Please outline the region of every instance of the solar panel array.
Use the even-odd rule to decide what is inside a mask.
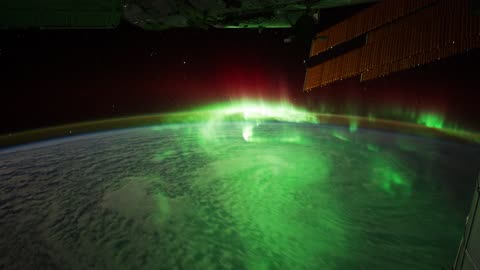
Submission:
[[[315,55],[330,49],[343,42],[347,41],[388,23],[398,18],[409,14],[423,7],[435,2],[435,0],[405,0],[399,1],[392,0],[381,2],[368,9],[353,16],[349,19],[341,22],[336,25],[321,32],[316,35],[318,37],[328,37],[328,39],[318,39],[313,42],[312,45],[311,55]]]
[[[337,45],[363,34],[367,34],[366,44],[361,47],[307,69],[304,90],[308,91],[314,88],[324,86],[333,82],[360,75],[362,80],[374,79],[398,71],[408,69],[446,57],[480,47],[480,17],[472,15],[469,0],[439,0],[403,1],[389,0],[375,5],[363,12],[316,35],[327,37],[325,40],[317,39],[312,43],[311,55],[312,57],[328,50],[333,50]],[[350,30],[356,23],[355,30]]]

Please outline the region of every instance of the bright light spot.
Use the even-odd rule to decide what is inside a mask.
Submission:
[[[410,182],[405,179],[400,173],[389,167],[384,168],[375,168],[374,170],[376,171],[378,179],[381,181],[381,185],[384,190],[388,193],[394,195],[403,192],[410,195],[411,190],[411,186]]]
[[[443,128],[444,124],[444,119],[441,115],[433,113],[423,113],[421,114],[420,114],[417,120],[417,124],[423,125],[432,128],[439,128],[437,129]]]
[[[352,133],[356,132],[358,129],[358,121],[356,119],[352,119],[351,121],[350,119],[349,126],[349,131]]]
[[[242,101],[238,102],[217,104],[201,108],[196,111],[197,118],[206,122],[202,131],[203,139],[210,141],[214,141],[222,136],[216,127],[226,122],[238,122],[243,123],[242,131],[241,135],[246,142],[259,142],[263,140],[261,137],[253,139],[253,129],[259,126],[263,123],[273,121],[299,123],[318,123],[316,114],[297,108],[290,104],[285,102],[275,103],[260,101]],[[302,141],[294,136],[281,136],[289,142],[297,142]],[[281,140],[279,137],[275,139]]]
[[[367,144],[368,151],[369,150],[373,152],[377,152],[379,151],[379,147],[375,145],[371,144]]]
[[[301,122],[318,123],[315,114],[300,109],[286,103],[273,103],[257,102],[245,101],[236,103],[215,105],[209,108],[205,108],[211,114],[214,119],[230,117],[238,115],[242,115],[243,120],[271,120],[287,122]]]
[[[253,127],[252,125],[248,125],[243,128],[243,136],[244,140],[248,142],[253,134]]]
[[[341,133],[336,131],[334,131],[333,133],[332,131],[332,136],[340,140],[345,141],[349,141],[348,137]]]

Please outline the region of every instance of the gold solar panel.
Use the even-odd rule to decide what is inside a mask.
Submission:
[[[398,1],[393,0],[380,3],[318,34],[318,36],[326,36],[327,40],[315,40],[312,44],[311,56],[314,56],[359,34],[367,34],[366,43],[362,47],[321,63],[317,66],[307,69],[304,90],[308,91],[314,88],[332,83],[336,81],[360,75],[362,81],[373,79],[395,72],[416,67],[443,58],[447,57],[480,47],[480,17],[472,15],[470,11],[469,0],[446,0],[432,1],[428,0],[414,1]]]

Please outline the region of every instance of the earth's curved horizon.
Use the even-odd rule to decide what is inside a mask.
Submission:
[[[409,129],[418,130],[417,125],[405,124],[388,131],[388,121],[330,116],[326,118],[300,111],[270,110],[259,108],[201,115],[183,115],[139,118],[105,121],[106,125],[118,124],[117,129],[65,137],[0,149],[0,253],[0,266],[5,269],[436,269],[452,267],[480,164],[480,145],[446,137],[409,135]],[[99,124],[95,123],[74,126],[86,133]],[[142,125],[120,130],[128,121]],[[380,125],[380,129],[370,129],[368,123]],[[406,134],[393,131],[406,130]]]
[[[94,132],[137,127],[145,127],[157,125],[188,123],[203,123],[211,121],[213,115],[220,113],[215,110],[193,110],[168,113],[160,113],[119,117],[115,118],[107,118],[98,120],[77,122],[54,126],[42,127],[30,130],[19,131],[14,133],[0,134],[0,149],[3,147],[9,147],[29,143],[34,143],[40,141],[90,133]],[[308,120],[303,119],[299,120],[293,119],[277,118],[277,114],[273,117],[261,120],[264,122],[274,121],[287,122],[307,122],[319,124],[335,125],[346,126],[350,129],[366,128],[387,131],[398,132],[429,137],[434,137],[466,143],[471,143],[476,144],[480,143],[480,132],[464,130],[456,128],[443,128],[434,126],[430,126],[424,123],[419,123],[382,118],[376,118],[361,116],[299,111],[308,116]],[[224,114],[223,117],[227,116],[227,120],[234,122],[241,122],[245,121],[242,109],[236,114]],[[288,105],[288,109],[295,111],[297,109]]]

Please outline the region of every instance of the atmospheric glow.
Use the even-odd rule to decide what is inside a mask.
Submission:
[[[373,152],[377,152],[379,151],[379,147],[373,144],[367,144],[367,148],[368,150]]]
[[[260,101],[245,101],[217,104],[201,108],[197,112],[198,117],[203,119],[206,123],[203,128],[201,141],[215,141],[220,139],[223,135],[217,133],[217,126],[225,122],[229,122],[244,123],[239,134],[246,142],[258,143],[269,141],[280,141],[294,143],[300,143],[302,138],[292,130],[286,131],[274,138],[270,137],[254,136],[254,130],[264,122],[268,121],[279,122],[310,123],[318,123],[316,114],[297,108],[286,102],[276,103]]]
[[[440,129],[444,127],[444,116],[443,118],[440,114],[430,113],[421,113],[418,118],[417,121],[418,124],[426,126],[431,128],[435,128]]]
[[[396,163],[394,158],[389,155],[383,155],[373,160],[372,167],[372,180],[376,185],[382,189],[388,194],[392,196],[406,196],[406,197],[410,196],[412,187],[411,181],[405,176],[405,172],[409,172],[409,168],[397,168],[395,165]]]
[[[293,122],[300,123],[298,122],[316,123],[318,122],[315,114],[295,107],[287,102],[276,103],[260,101],[239,101],[241,102],[223,103],[201,108],[199,111],[205,112],[210,116],[210,120],[216,120],[220,119],[229,120],[257,120],[261,121],[264,120],[288,122]]]
[[[329,185],[328,178],[332,165],[330,158],[312,147],[316,142],[305,139],[312,135],[307,127],[282,123],[259,123],[247,121],[243,123],[205,123],[212,132],[207,139],[201,130],[198,142],[211,161],[196,178],[191,190],[197,190],[202,198],[209,198],[205,194],[213,193],[222,203],[222,209],[232,220],[232,226],[242,228],[240,242],[247,247],[244,255],[248,263],[246,269],[268,269],[273,261],[262,253],[279,254],[288,250],[291,257],[284,257],[274,261],[283,263],[286,270],[306,265],[312,265],[316,263],[318,253],[328,253],[336,243],[345,243],[345,231],[334,222],[340,219],[337,205],[331,205],[330,192],[314,197],[314,202],[305,207],[310,197],[301,196],[312,189],[327,190]],[[309,227],[302,226],[305,219],[298,216],[307,217],[320,213],[323,218],[312,220]],[[338,252],[346,252],[343,247],[335,247]],[[242,135],[241,144],[237,131]],[[205,125],[198,125],[198,129],[203,129]],[[317,239],[323,239],[320,245]]]
[[[462,228],[463,217],[452,204],[451,198],[459,193],[447,193],[453,185],[460,184],[449,176],[475,164],[475,150],[431,141],[395,133],[360,130],[355,134],[349,133],[348,126],[280,123],[262,123],[252,120],[225,122],[212,125],[208,122],[138,128],[75,139],[65,144],[62,153],[71,153],[71,157],[58,159],[56,154],[62,145],[18,152],[20,161],[35,160],[39,157],[54,157],[52,165],[58,167],[59,162],[68,167],[78,154],[75,150],[89,142],[95,147],[86,148],[95,152],[81,154],[89,157],[77,171],[80,178],[96,161],[108,173],[94,176],[103,180],[83,196],[99,195],[103,207],[86,213],[91,226],[81,227],[88,232],[98,233],[98,225],[109,224],[112,238],[99,246],[101,250],[123,250],[136,258],[148,254],[148,260],[140,265],[136,260],[124,260],[135,268],[155,269],[160,264],[169,270],[178,267],[192,269],[320,269],[350,269],[371,262],[366,269],[410,269],[423,269],[422,265],[436,265],[438,258],[451,257],[451,248]],[[415,152],[406,153],[395,146],[395,141],[404,137],[416,146]],[[118,253],[113,252],[110,257],[95,259],[100,267],[113,260],[115,268]],[[13,170],[22,172],[25,162],[18,162],[18,167],[3,171],[3,175],[10,175]],[[67,195],[85,187],[80,180],[76,188],[65,185]],[[49,206],[35,205],[34,214],[39,210],[49,214]],[[419,248],[429,251],[422,261],[416,255]],[[452,166],[443,166],[450,160],[453,149],[458,149]],[[449,237],[442,245],[431,245],[440,237]],[[84,241],[80,238],[71,244],[80,247]],[[204,127],[211,126],[206,134],[214,139],[205,138]],[[66,208],[86,200],[79,198]],[[12,183],[17,183],[16,178],[3,177]],[[60,190],[54,189],[49,191],[54,197]],[[337,139],[332,133],[349,140]],[[97,258],[97,252],[92,251],[92,258]],[[117,238],[124,241],[119,248]],[[371,249],[382,252],[372,254]],[[62,235],[72,231],[67,228]],[[401,250],[412,250],[405,254]],[[39,215],[40,223],[44,215]]]
[[[349,139],[346,135],[339,132],[338,131],[334,131],[333,133],[332,131],[332,136],[340,140],[348,142],[346,141],[349,141]]]
[[[417,134],[424,136],[439,136],[443,138],[456,139],[469,142],[480,143],[480,133],[462,129],[458,124],[447,122],[442,114],[425,111],[420,112],[403,108],[390,107],[380,108],[374,112],[369,111],[366,117],[357,115],[355,110],[350,110],[352,115],[331,114],[327,112],[335,110],[322,103],[319,107],[320,111],[310,112],[304,109],[296,107],[286,102],[268,102],[260,100],[241,100],[243,101],[226,102],[178,112],[135,116],[76,123],[33,130],[10,134],[0,135],[0,147],[65,136],[72,134],[76,135],[98,131],[141,126],[150,126],[154,130],[160,130],[162,125],[167,124],[200,123],[204,124],[204,140],[218,139],[215,126],[222,122],[235,122],[243,125],[238,134],[241,139],[250,142],[264,142],[270,140],[299,143],[305,143],[304,138],[295,134],[283,134],[275,138],[257,136],[255,129],[264,122],[288,122],[301,123],[346,125],[351,133],[363,128],[387,130]],[[347,136],[343,134],[331,134],[341,140],[348,140]]]
[[[244,125],[243,132],[243,137],[245,141],[249,141],[250,138],[253,134],[253,125],[246,125],[245,127]]]
[[[358,121],[355,119],[351,119],[349,123],[349,131],[352,133],[356,132],[358,129]]]

